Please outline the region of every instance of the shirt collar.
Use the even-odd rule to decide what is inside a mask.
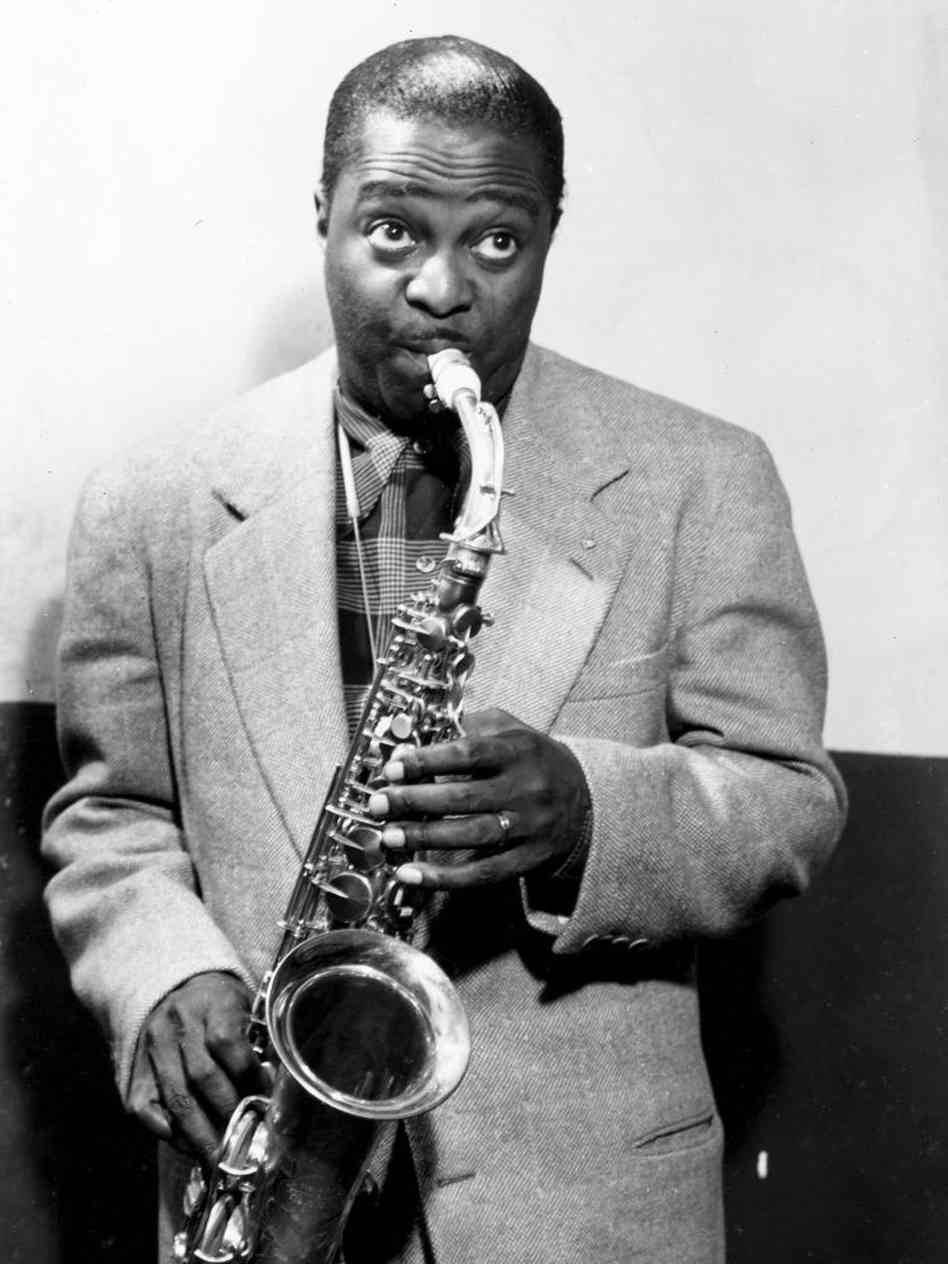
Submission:
[[[364,521],[373,510],[407,448],[412,447],[407,459],[427,465],[449,481],[466,488],[470,475],[470,457],[460,424],[448,414],[449,423],[417,439],[391,431],[381,418],[370,413],[344,393],[338,382],[334,389],[334,411],[336,419],[350,441],[353,477],[359,508],[359,520]],[[337,504],[336,522],[341,526],[348,521],[345,503]],[[499,406],[503,409],[508,401],[506,397]]]
[[[399,457],[409,442],[409,437],[397,434],[388,428],[383,420],[370,414],[344,394],[337,383],[334,393],[334,407],[336,419],[354,445],[353,455],[354,461],[363,454],[367,455],[381,486],[388,482]]]

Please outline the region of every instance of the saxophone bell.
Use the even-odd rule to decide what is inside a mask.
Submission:
[[[268,993],[267,1020],[274,1051],[283,1067],[308,1094],[333,1108],[364,1119],[386,1120],[407,1118],[430,1110],[454,1091],[464,1074],[471,1049],[466,1013],[450,980],[431,957],[404,941],[368,930],[350,929],[329,932],[305,941],[287,955],[274,972]]]

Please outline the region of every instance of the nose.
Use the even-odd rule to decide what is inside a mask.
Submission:
[[[431,314],[440,318],[469,309],[473,298],[472,285],[462,262],[452,250],[433,251],[425,257],[409,280],[405,292],[410,305],[422,308]]]

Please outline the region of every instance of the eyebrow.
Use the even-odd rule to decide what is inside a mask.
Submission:
[[[424,184],[408,181],[371,180],[363,183],[359,189],[358,200],[362,201],[374,198],[405,198],[412,197],[431,200],[440,195]],[[536,196],[524,191],[508,189],[504,186],[485,186],[470,194],[464,199],[467,204],[483,201],[498,201],[524,210],[536,217],[540,212],[540,201]]]

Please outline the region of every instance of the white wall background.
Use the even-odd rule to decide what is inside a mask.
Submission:
[[[457,31],[510,51],[547,85],[567,121],[569,200],[535,333],[555,348],[758,430],[772,445],[794,500],[798,530],[826,627],[833,675],[827,739],[838,748],[948,755],[948,444],[945,439],[948,224],[948,15],[942,0],[625,0],[483,0],[479,6],[394,0],[322,7],[310,0],[163,1],[36,0],[5,25],[0,252],[5,281],[0,319],[4,388],[0,393],[0,698],[48,698],[65,537],[81,478],[101,458],[156,431],[195,425],[209,407],[318,351],[329,339],[310,200],[327,97],[342,72],[375,47],[410,34]]]

